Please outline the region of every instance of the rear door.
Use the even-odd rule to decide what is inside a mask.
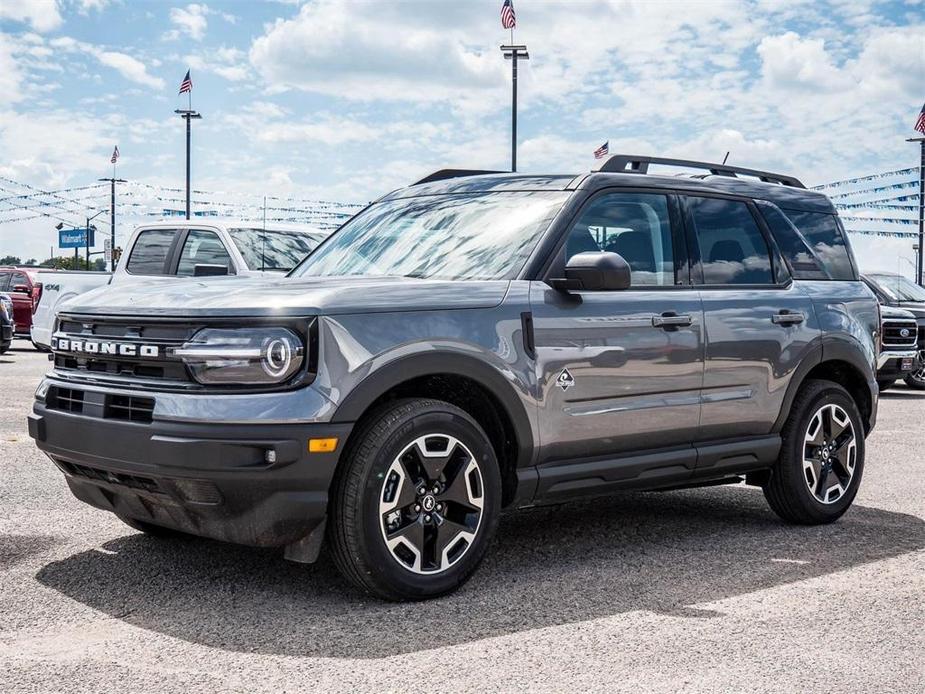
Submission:
[[[556,465],[594,456],[617,456],[635,451],[690,444],[698,432],[704,348],[702,310],[698,291],[690,286],[686,254],[676,199],[663,193],[603,191],[586,203],[553,262],[549,276],[561,276],[567,259],[584,251],[613,251],[621,254],[631,266],[632,287],[619,291],[556,291],[543,282],[532,282],[531,289],[538,380],[541,402],[539,415],[542,444],[539,463]]]
[[[9,289],[8,293],[13,302],[14,313],[15,331],[20,334],[28,334],[30,330],[32,321],[32,284],[26,273],[18,271],[12,271],[9,283]]]
[[[791,278],[763,221],[750,201],[724,197],[686,196],[682,198],[692,260],[692,276],[699,287],[703,306],[706,345],[700,440],[713,441],[769,434],[779,414],[790,378],[820,334],[811,299]]]

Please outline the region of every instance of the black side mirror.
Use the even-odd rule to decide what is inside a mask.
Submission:
[[[194,277],[223,276],[229,274],[227,266],[218,264],[196,264],[194,267]]]
[[[550,285],[557,289],[566,290],[605,291],[628,289],[631,285],[631,270],[629,265],[621,255],[611,252],[583,252],[570,257],[565,269],[565,278],[551,280]]]

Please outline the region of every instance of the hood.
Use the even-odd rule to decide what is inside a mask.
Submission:
[[[62,312],[115,315],[190,316],[284,316],[432,310],[458,308],[489,308],[500,304],[507,290],[509,281],[441,281],[394,277],[262,278],[232,276],[200,280],[191,278],[107,285],[77,296],[60,306]]]
[[[925,319],[925,303],[913,302],[900,302],[893,305],[914,315],[918,319]]]
[[[917,317],[913,312],[893,306],[885,305],[881,305],[880,309],[882,317],[886,319],[906,319],[913,320]]]

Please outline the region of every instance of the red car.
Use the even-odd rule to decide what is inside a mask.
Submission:
[[[0,292],[6,293],[12,298],[13,306],[14,333],[18,337],[29,338],[32,324],[32,316],[39,303],[42,291],[42,284],[36,280],[38,268],[0,267]]]

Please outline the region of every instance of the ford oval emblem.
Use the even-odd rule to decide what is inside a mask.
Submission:
[[[909,329],[907,328],[901,328],[900,333],[901,337],[905,338],[909,337],[911,333]]]

